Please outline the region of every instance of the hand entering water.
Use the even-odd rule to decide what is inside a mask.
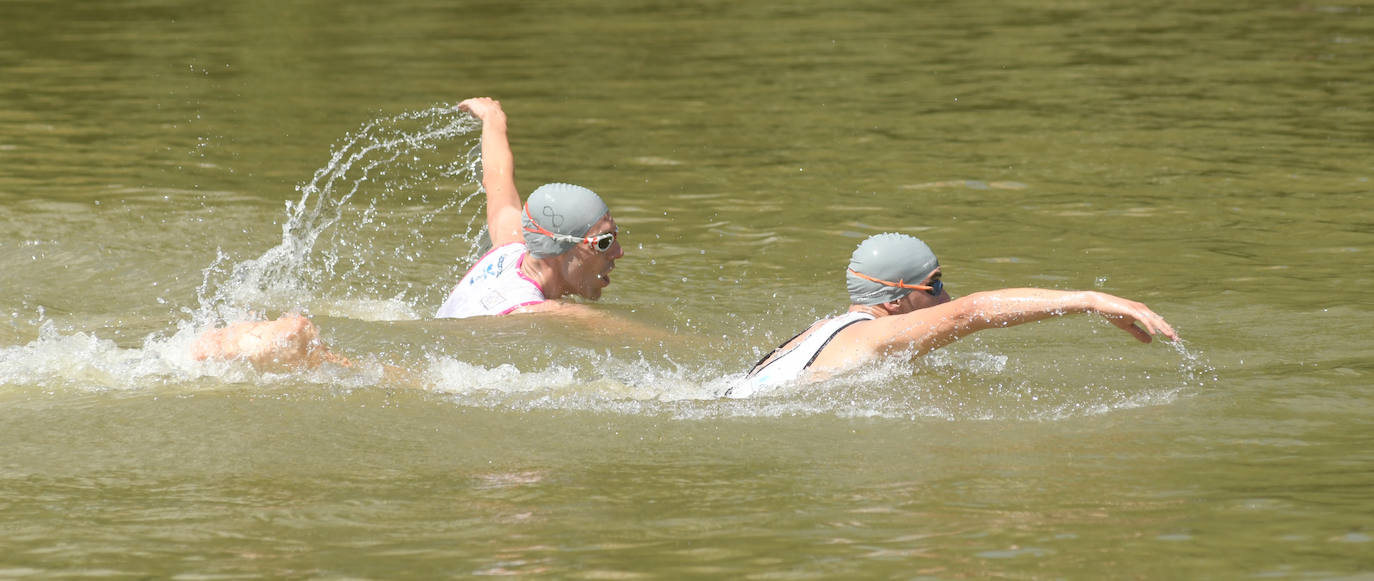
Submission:
[[[210,331],[197,338],[191,347],[191,357],[196,360],[241,360],[250,362],[259,369],[276,369],[302,367],[316,367],[327,362],[351,367],[350,360],[332,352],[320,337],[318,327],[306,317],[299,315],[287,315],[275,320],[234,323],[227,327]]]

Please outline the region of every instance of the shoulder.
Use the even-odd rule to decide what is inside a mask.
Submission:
[[[841,336],[857,351],[861,350],[876,354],[909,351],[914,355],[921,355],[942,346],[978,328],[975,322],[985,315],[978,299],[972,296],[966,296],[941,304],[901,314],[886,315],[851,327]]]
[[[518,242],[497,246],[490,249],[476,261],[470,269],[471,272],[494,269],[499,270],[504,270],[508,267],[515,265],[519,259],[528,252],[523,242]]]
[[[490,250],[486,256],[499,255],[503,256],[512,255],[522,255],[529,252],[523,240],[516,242],[511,242],[497,246]]]
[[[847,312],[833,317],[820,320],[814,323],[800,335],[779,348],[795,347],[800,348],[805,344],[810,345],[815,352],[808,367],[813,367],[818,370],[831,370],[847,368],[869,358],[873,350],[864,337],[863,329],[875,321],[873,315],[862,312]]]

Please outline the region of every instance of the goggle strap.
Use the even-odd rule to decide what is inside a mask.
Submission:
[[[935,287],[919,284],[915,285],[907,284],[902,280],[895,282],[888,281],[880,279],[858,272],[850,267],[847,271],[862,279],[888,286],[914,290],[931,291]]]
[[[523,209],[525,214],[534,228],[526,227],[522,229],[527,232],[545,235],[557,241],[576,244],[584,242],[591,246],[596,246],[596,242],[606,235],[604,234],[594,237],[577,237],[555,233],[547,230],[540,226],[529,211],[528,202],[526,202]],[[603,252],[610,249],[610,244],[604,250],[599,248],[596,250]],[[612,234],[611,240],[613,244],[615,237],[613,232],[608,234]]]
[[[544,229],[533,217],[529,210],[527,201],[524,207],[525,214],[533,228],[525,227],[525,231],[544,235],[561,242],[579,243],[585,241],[585,239],[575,237],[556,233]]]

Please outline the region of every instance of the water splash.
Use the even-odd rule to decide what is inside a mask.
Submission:
[[[84,331],[57,328],[38,306],[38,338],[25,345],[0,348],[0,385],[68,385],[84,390],[127,389],[170,381],[193,381],[206,375],[232,383],[270,384],[279,381],[325,382],[338,385],[375,385],[380,379],[377,365],[366,365],[347,378],[329,376],[327,371],[310,370],[281,376],[257,372],[241,362],[199,362],[189,359],[189,343],[208,327],[295,311],[368,320],[418,319],[439,302],[427,295],[445,292],[475,258],[486,230],[481,205],[479,121],[450,104],[371,120],[342,138],[309,182],[298,186],[299,200],[286,202],[280,243],[253,259],[241,260],[220,250],[212,263],[203,269],[195,307],[182,309],[188,319],[178,322],[172,335],[152,334],[140,348],[123,346]]]
[[[198,362],[189,358],[189,343],[196,336],[191,332],[182,332],[170,337],[147,336],[140,347],[123,347],[114,341],[92,333],[61,328],[51,320],[41,322],[36,339],[26,344],[0,347],[0,386],[28,387],[41,386],[43,390],[70,389],[80,392],[138,391],[172,384],[181,389],[198,389],[197,380],[210,378],[216,386],[250,383],[257,386],[306,383],[354,388],[376,385],[381,376],[376,365],[365,366],[355,372],[343,373],[340,369],[327,367],[290,373],[261,372],[244,361]]]
[[[1185,386],[1200,387],[1219,381],[1215,367],[1200,353],[1195,353],[1189,349],[1185,341],[1181,338],[1168,343],[1180,356],[1178,371],[1183,380]]]
[[[1176,374],[1166,360],[1114,369],[1118,362],[1085,355],[1060,361],[1037,358],[1026,362],[981,348],[942,350],[915,361],[898,356],[818,383],[788,386],[741,400],[720,397],[743,374],[720,353],[676,363],[669,352],[623,349],[617,352],[552,344],[531,346],[536,357],[511,357],[508,345],[432,345],[419,355],[385,360],[386,355],[359,354],[354,368],[325,367],[284,372],[261,372],[245,362],[196,362],[187,355],[192,334],[148,338],[141,347],[124,347],[86,332],[63,329],[46,320],[37,338],[27,345],[0,348],[0,386],[37,386],[91,392],[151,389],[161,386],[184,390],[282,386],[296,391],[300,386],[329,386],[327,391],[306,390],[307,397],[327,397],[336,390],[370,389],[426,391],[459,406],[522,411],[577,410],[618,415],[659,416],[683,420],[817,416],[887,419],[901,421],[1054,421],[1171,404],[1205,378],[1211,369],[1199,355],[1185,348]],[[512,345],[524,343],[517,335],[505,339]]]
[[[333,151],[327,164],[316,171],[310,182],[297,187],[300,199],[287,202],[281,243],[256,258],[237,262],[223,253],[204,271],[196,311],[190,313],[198,325],[247,319],[254,312],[304,311],[376,319],[413,319],[426,309],[417,307],[428,293],[447,288],[460,268],[473,261],[486,224],[479,213],[467,208],[481,198],[478,120],[449,104],[373,120],[343,138]]]

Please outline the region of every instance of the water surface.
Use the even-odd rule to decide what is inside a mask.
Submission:
[[[1364,578],[1374,574],[1371,295],[1374,23],[1361,3],[984,3],[973,5],[797,2],[321,3],[206,6],[120,2],[0,2],[0,382],[0,578],[424,578],[499,575],[562,578]],[[1144,301],[1179,328],[1185,343],[1140,345],[1101,320],[1081,316],[980,335],[916,362],[893,362],[831,381],[737,401],[719,398],[731,378],[807,323],[844,308],[842,265],[860,239],[885,230],[919,235],[939,253],[952,294],[1010,286],[1100,290]],[[437,322],[429,317],[478,251],[482,207],[469,154],[479,135],[453,104],[479,94],[501,99],[508,113],[521,191],[562,180],[593,187],[612,205],[627,253],[598,309],[672,334],[651,339],[515,318]],[[189,361],[184,347],[197,330],[218,320],[306,311],[360,368],[278,373]]]

